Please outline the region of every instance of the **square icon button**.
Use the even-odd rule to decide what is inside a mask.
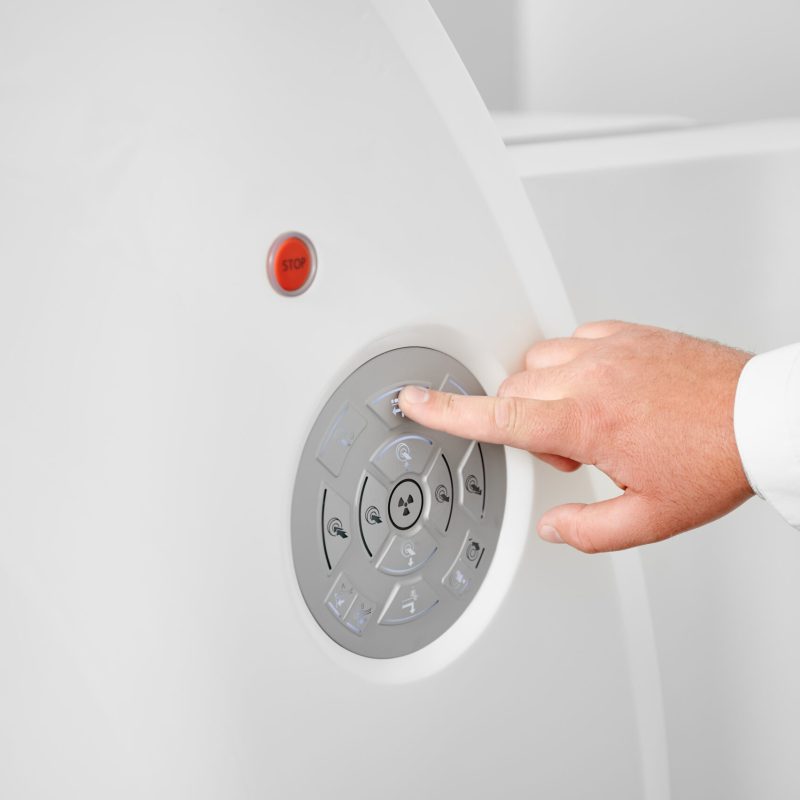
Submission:
[[[362,595],[358,595],[344,621],[345,626],[355,634],[361,636],[377,612],[376,604]]]
[[[390,428],[396,427],[405,417],[399,406],[398,398],[401,390],[407,385],[415,385],[430,388],[430,382],[422,381],[405,381],[382,390],[369,399],[368,404],[372,411]]]
[[[349,578],[341,573],[334,583],[325,601],[328,608],[338,619],[344,620],[351,608],[356,597],[357,592]]]
[[[356,440],[366,426],[365,420],[347,403],[340,411],[323,441],[318,452],[318,459],[335,477],[340,474],[345,460]]]

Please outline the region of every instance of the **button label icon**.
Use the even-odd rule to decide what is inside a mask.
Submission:
[[[416,612],[416,604],[419,598],[416,588],[412,587],[409,592],[406,600],[402,602],[401,607],[409,616],[413,616]]]
[[[324,489],[321,500],[322,506],[320,513],[318,525],[325,558],[328,569],[334,569],[350,545],[351,538],[349,530],[351,517],[349,504],[337,493],[323,484]]]
[[[409,516],[411,512],[408,506],[414,503],[414,499],[413,495],[409,494],[406,498],[400,497],[398,499],[398,507],[402,508],[402,516]]]
[[[471,538],[469,538],[466,543],[464,550],[464,556],[469,563],[477,570],[486,548],[477,541]]]
[[[367,509],[365,513],[365,518],[368,524],[372,525],[381,524],[383,521],[379,511],[377,507],[371,504]]]
[[[372,476],[365,477],[359,502],[359,530],[365,550],[370,559],[378,553],[389,534],[389,523],[387,511],[389,500],[389,494],[383,485]]]
[[[432,488],[432,501],[429,513],[429,518],[433,526],[442,534],[447,534],[449,528],[453,510],[453,498],[454,490],[452,474],[445,454],[441,452],[437,458],[427,478],[428,485]]]
[[[463,571],[458,567],[454,569],[450,579],[451,586],[457,593],[462,594],[469,584],[469,580]]]
[[[405,575],[420,569],[431,559],[438,549],[437,543],[429,533],[423,529],[417,532],[411,540],[400,535],[394,538],[387,549],[378,565],[380,571],[390,575]]]
[[[400,530],[408,530],[414,526],[422,513],[423,505],[423,494],[420,485],[413,479],[407,478],[396,485],[391,494],[389,504],[389,515],[391,523]]]
[[[395,449],[396,457],[403,465],[404,469],[408,470],[410,468],[413,457],[409,445],[405,442],[400,442]]]
[[[356,635],[361,636],[372,618],[375,610],[375,604],[371,601],[360,595],[357,599],[344,621],[345,626]]]
[[[344,539],[348,539],[348,534],[344,529],[341,520],[337,517],[333,517],[328,522],[326,528],[329,535]]]
[[[405,624],[417,619],[431,610],[439,601],[438,596],[425,581],[418,581],[410,585],[399,585],[396,590],[379,621],[381,625],[396,625]]]
[[[408,566],[411,567],[414,565],[414,559],[417,554],[416,550],[412,541],[405,541],[401,548],[401,554],[404,558],[408,559]]]
[[[396,396],[391,399],[391,412],[393,416],[398,416],[405,419],[405,415],[399,405],[399,396]]]
[[[459,468],[459,499],[465,508],[475,519],[480,520],[484,517],[486,497],[486,474],[481,446],[479,442],[473,442],[470,446],[466,455]]]
[[[344,575],[340,575],[332,588],[330,593],[326,602],[329,609],[335,616],[341,620],[346,616],[356,596],[356,590],[348,578]]]
[[[447,575],[443,581],[446,587],[455,595],[461,597],[471,585],[472,579],[469,574],[466,565],[460,558]]]
[[[468,492],[478,495],[482,495],[482,490],[475,475],[470,474],[465,477],[465,487]]]

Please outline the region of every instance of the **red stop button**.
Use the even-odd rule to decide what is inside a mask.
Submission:
[[[308,238],[298,233],[287,233],[277,238],[270,249],[267,266],[269,278],[272,285],[278,292],[288,295],[294,295],[299,294],[306,290],[313,280],[316,269],[316,256],[313,246]]]

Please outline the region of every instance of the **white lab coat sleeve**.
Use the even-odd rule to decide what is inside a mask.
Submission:
[[[800,528],[800,343],[752,357],[746,364],[739,378],[734,405],[734,428],[736,440],[745,473],[753,490],[768,502],[794,527]]]

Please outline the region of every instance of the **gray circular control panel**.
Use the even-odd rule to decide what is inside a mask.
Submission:
[[[308,437],[297,474],[292,505],[291,535],[294,563],[302,594],[315,619],[329,636],[348,650],[368,657],[387,658],[413,653],[437,638],[457,620],[477,592],[493,558],[504,511],[506,487],[506,467],[502,447],[469,441],[425,429],[405,418],[397,404],[401,387],[412,384],[463,394],[484,394],[482,387],[464,365],[436,350],[414,347],[394,350],[373,358],[350,375],[327,402]]]

